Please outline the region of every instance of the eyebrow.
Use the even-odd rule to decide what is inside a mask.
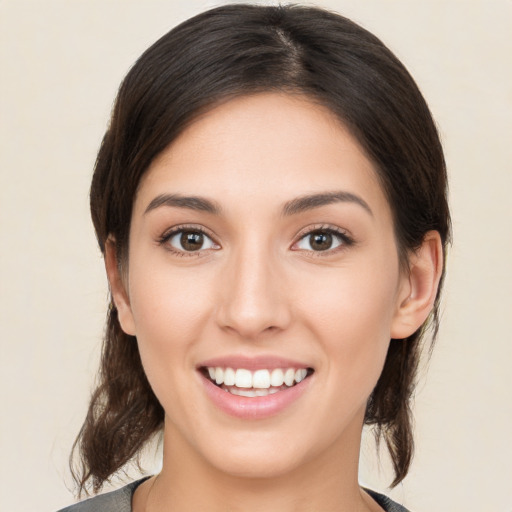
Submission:
[[[373,213],[367,202],[360,197],[352,193],[343,191],[333,191],[306,195],[295,198],[285,203],[282,210],[282,216],[291,216],[309,210],[334,203],[343,202],[347,202],[357,204],[366,210],[373,217]],[[220,215],[222,211],[221,206],[216,202],[207,198],[198,196],[184,196],[180,194],[161,194],[154,198],[145,210],[145,214],[162,206],[184,208],[210,213],[214,215]]]
[[[210,213],[218,216],[222,210],[219,204],[209,199],[203,197],[193,196],[185,196],[178,194],[161,194],[154,198],[147,207],[144,213],[146,214],[151,211],[162,206],[185,208]]]
[[[290,216],[305,211],[334,203],[343,202],[355,203],[365,209],[369,214],[373,216],[373,213],[367,202],[360,197],[352,193],[344,191],[333,191],[302,196],[287,202],[283,208],[283,216]]]

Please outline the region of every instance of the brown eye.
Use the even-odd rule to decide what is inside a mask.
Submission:
[[[196,252],[201,250],[218,248],[218,246],[213,242],[211,238],[201,231],[197,230],[182,230],[176,231],[167,238],[167,243],[177,252]]]
[[[331,250],[343,245],[350,245],[351,241],[348,236],[330,229],[317,230],[305,234],[296,244],[297,249],[316,252],[319,252]]]
[[[184,250],[189,251],[194,251],[198,250],[202,248],[204,236],[202,233],[194,232],[182,232],[180,239],[180,243]]]
[[[321,251],[326,250],[331,248],[333,241],[333,237],[331,233],[316,232],[311,234],[310,235],[310,245],[313,250],[317,251]]]

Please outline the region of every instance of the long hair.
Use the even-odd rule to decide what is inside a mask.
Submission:
[[[432,116],[416,84],[402,64],[378,38],[353,22],[339,15],[315,7],[231,4],[213,9],[187,20],[162,37],[139,58],[122,83],[97,157],[90,195],[91,212],[100,248],[104,252],[108,236],[115,240],[119,266],[126,262],[132,207],[139,182],[153,160],[201,113],[233,97],[265,91],[280,91],[304,95],[330,109],[351,132],[373,162],[392,211],[401,264],[407,265],[407,253],[420,246],[426,233],[431,230],[439,231],[445,249],[450,237],[450,219],[447,201],[447,178],[442,148]],[[74,474],[81,491],[91,486],[95,492],[115,473],[138,454],[147,441],[163,427],[164,413],[144,374],[135,338],[124,333],[119,324],[115,307],[111,304],[107,320],[98,384],[92,396],[87,417],[74,446],[80,453],[80,466]],[[408,473],[413,451],[411,405],[422,342],[428,323],[437,332],[440,285],[432,314],[424,326],[406,339],[391,340],[383,371],[367,403],[365,423],[374,426],[377,438],[385,440],[395,469],[394,486]]]

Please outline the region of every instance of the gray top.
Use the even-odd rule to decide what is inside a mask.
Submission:
[[[63,509],[57,512],[132,512],[131,504],[133,493],[138,486],[149,477],[147,477],[131,483],[117,490],[99,495]],[[369,489],[364,490],[387,512],[408,512],[408,510],[385,496]]]
[[[117,490],[99,495],[81,502],[62,509],[57,512],[131,512],[132,510],[131,504],[133,495],[137,487],[150,477],[147,477],[131,483]]]

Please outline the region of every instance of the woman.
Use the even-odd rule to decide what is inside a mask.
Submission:
[[[76,475],[81,491],[91,486],[96,493],[107,479],[137,455],[148,440],[163,431],[164,453],[161,473],[64,510],[180,511],[225,510],[404,511],[398,503],[358,485],[358,459],[363,424],[372,425],[389,448],[397,484],[407,475],[413,451],[410,405],[423,335],[429,323],[437,331],[437,310],[444,269],[444,253],[450,234],[445,165],[438,134],[424,99],[404,67],[376,37],[344,18],[314,7],[231,5],[211,10],[188,20],[161,38],[141,56],[122,84],[97,160],[91,191],[91,211],[112,294],[98,385],[77,442],[82,464]]]

